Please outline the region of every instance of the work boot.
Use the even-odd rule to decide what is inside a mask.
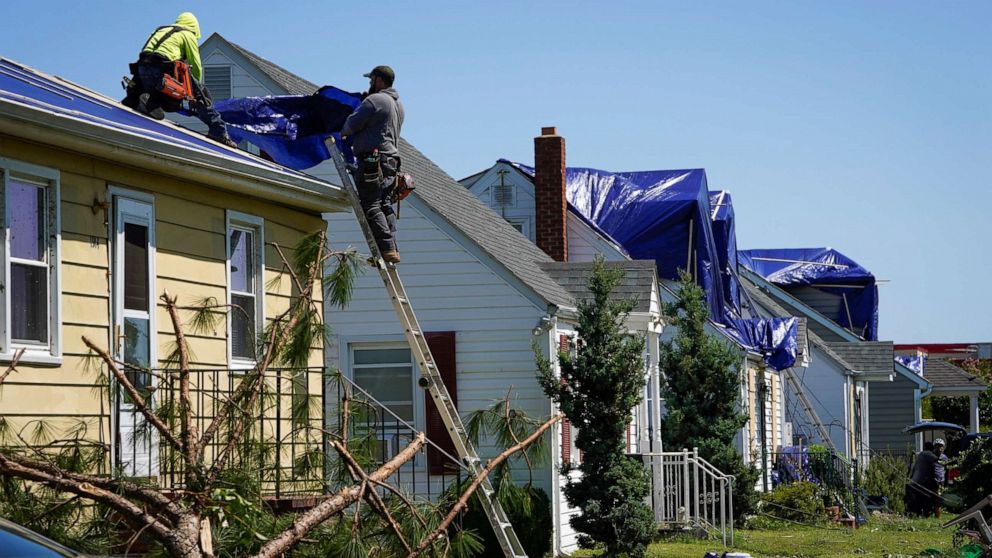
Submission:
[[[236,149],[238,148],[238,144],[225,132],[221,134],[208,134],[208,138],[212,140],[225,145],[228,147]]]
[[[138,111],[151,117],[157,120],[162,120],[165,116],[164,110],[160,106],[149,107],[151,97],[149,93],[144,93],[139,96]]]
[[[400,263],[400,253],[396,250],[389,250],[384,252],[383,252],[382,256],[385,262],[391,264],[396,264]]]

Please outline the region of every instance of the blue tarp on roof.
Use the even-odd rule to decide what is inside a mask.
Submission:
[[[903,365],[914,372],[919,376],[923,376],[926,362],[926,356],[922,355],[918,356],[902,355],[896,355],[894,358],[895,361]]]
[[[740,308],[739,280],[737,276],[737,247],[735,225],[735,216],[730,193],[725,191],[709,191],[714,240],[717,251],[718,268],[723,278],[724,299],[735,308]]]
[[[715,209],[711,206],[705,170],[698,169],[621,172],[617,173],[588,168],[567,167],[566,172],[566,194],[569,204],[579,214],[621,245],[633,259],[654,259],[661,278],[678,280],[678,270],[689,268],[698,283],[705,291],[713,321],[724,326],[727,333],[744,347],[764,355],[769,366],[779,370],[793,365],[797,355],[797,322],[796,318],[746,319],[741,316],[736,271],[731,262],[735,262],[736,242],[732,209],[727,195]],[[511,163],[531,177],[534,173],[533,166]]]
[[[816,248],[739,250],[739,263],[763,277],[770,282],[789,291],[804,287],[810,287],[833,296],[836,300],[830,309],[825,312],[831,320],[868,340],[878,340],[878,292],[874,275],[853,260],[836,250],[826,247]],[[823,308],[817,307],[823,313]]]
[[[219,155],[260,165],[271,166],[274,170],[280,167],[246,153],[230,149],[207,139],[203,135],[155,120],[137,113],[112,100],[56,77],[48,75],[6,59],[0,59],[0,99],[24,105],[70,119],[110,128],[147,139],[161,141],[195,150]]]
[[[254,97],[227,99],[216,103],[216,107],[228,125],[228,133],[237,141],[247,141],[255,145],[273,160],[288,167],[300,170],[313,167],[330,157],[324,141],[328,137],[333,136],[341,146],[339,132],[347,118],[361,102],[361,96],[326,85],[312,95]],[[350,148],[342,148],[347,158],[351,157]]]

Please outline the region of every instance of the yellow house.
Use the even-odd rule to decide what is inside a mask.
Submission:
[[[3,237],[0,246],[0,375],[19,352],[19,364],[0,389],[0,415],[6,425],[6,443],[44,444],[79,434],[109,450],[106,467],[120,467],[134,475],[167,478],[157,443],[126,399],[111,386],[81,339],[86,336],[121,361],[150,371],[131,375],[160,404],[167,391],[155,389],[174,341],[171,323],[158,296],[167,291],[185,305],[210,298],[234,308],[214,331],[189,331],[201,421],[209,420],[211,405],[237,382],[238,370],[253,366],[253,342],[268,320],[288,307],[293,287],[273,243],[288,253],[304,235],[326,228],[321,213],[342,210],[345,198],[338,187],[216,143],[168,122],[148,119],[97,93],[0,58],[0,198]],[[305,384],[309,395],[320,394],[323,347],[314,348]],[[292,376],[297,396],[301,375],[288,372],[276,378],[273,389],[291,391],[285,382]],[[280,427],[282,414],[259,418],[271,430]]]

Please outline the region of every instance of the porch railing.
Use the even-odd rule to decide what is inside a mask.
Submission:
[[[410,442],[418,430],[389,407],[377,401],[353,381],[338,373],[327,373],[321,368],[273,368],[266,371],[260,399],[251,409],[239,409],[223,423],[217,436],[203,449],[206,463],[214,462],[223,452],[229,438],[224,434],[240,422],[245,430],[244,440],[231,451],[227,474],[238,484],[252,483],[262,495],[279,500],[322,495],[352,481],[329,441],[341,438],[343,425],[347,424],[350,453],[369,470],[386,461]],[[130,475],[156,479],[159,486],[169,489],[183,488],[185,463],[175,449],[158,441],[153,428],[145,424],[139,411],[128,404],[122,393],[114,393],[115,425],[138,425],[127,430],[117,427],[115,435],[115,462]],[[407,494],[437,502],[450,494],[450,489],[467,478],[462,464],[444,448],[443,440],[430,440],[410,462],[399,468],[387,482]],[[201,435],[245,377],[245,371],[219,368],[193,370],[190,379],[193,425]],[[176,414],[179,398],[179,384],[174,371],[151,371],[157,380],[152,399],[158,412],[176,432],[180,431]],[[345,424],[342,400],[349,397],[349,413]]]
[[[734,537],[733,512],[733,486],[735,478],[731,475],[724,474],[698,454],[698,447],[691,451],[648,453],[641,454],[652,473],[651,503],[656,521],[664,528],[703,530],[709,533],[716,533],[722,540],[725,546],[733,545]]]

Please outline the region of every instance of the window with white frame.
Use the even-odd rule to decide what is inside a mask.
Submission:
[[[0,355],[8,359],[19,350],[24,349],[23,361],[56,361],[61,356],[60,335],[61,328],[59,266],[60,221],[59,216],[59,174],[56,170],[0,158],[1,191],[3,228],[2,256],[3,262],[2,277],[3,311]]]
[[[400,447],[405,445],[414,432],[405,424],[415,425],[417,415],[414,385],[414,364],[410,348],[402,345],[351,345],[352,381],[367,394],[355,393],[356,399],[366,399],[371,411],[355,419],[353,425],[358,436],[373,435],[378,441],[375,451],[376,459],[384,462],[397,453]]]
[[[227,221],[227,253],[228,261],[229,347],[231,363],[249,365],[255,361],[257,353],[257,341],[264,326],[264,250],[263,231],[264,221],[260,218],[235,212],[228,212]]]

